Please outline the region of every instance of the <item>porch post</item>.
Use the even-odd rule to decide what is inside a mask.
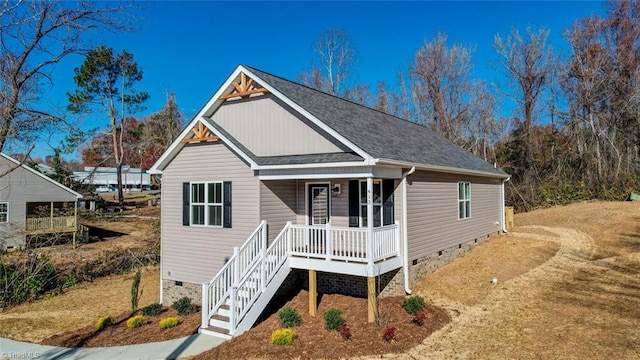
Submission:
[[[309,270],[308,276],[309,278],[309,313],[312,317],[316,317],[317,305],[317,281],[316,277],[317,275],[315,270]]]
[[[76,238],[78,230],[78,201],[76,198],[76,200],[74,203],[74,230],[72,238],[73,240],[73,244],[72,246],[74,250],[76,247]]]
[[[50,202],[50,229],[52,229],[54,228],[53,224],[54,210],[54,201]]]
[[[368,322],[371,323],[375,321],[376,319],[377,307],[376,300],[375,281],[375,277],[367,277],[368,297]]]
[[[366,247],[368,263],[369,265],[373,265],[373,253],[372,255],[373,248],[372,244],[373,238],[373,177],[367,177],[367,240]]]

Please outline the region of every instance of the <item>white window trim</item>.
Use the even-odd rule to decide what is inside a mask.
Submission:
[[[222,181],[203,181],[201,182],[190,182],[189,195],[189,220],[190,226],[198,227],[217,228],[223,228],[224,222],[224,185]],[[208,198],[209,184],[220,184],[221,199],[221,203],[211,203],[207,202]],[[208,224],[209,218],[209,212],[210,206],[220,206],[221,220],[220,225],[212,225]],[[200,205],[204,206],[204,224],[195,224],[193,221],[193,205]],[[204,202],[202,203],[196,202],[195,204],[193,201],[193,185],[198,185],[200,184],[204,184]]]
[[[385,195],[382,190],[384,189],[382,179],[373,179],[373,187],[377,182],[380,187],[380,204],[373,203],[373,207],[380,207],[380,226],[378,227],[383,227],[384,221],[384,203]],[[367,203],[362,203],[362,192],[361,192],[363,182],[366,187],[366,180],[359,180],[358,192],[359,194],[359,207],[358,205],[359,224],[360,228],[366,228],[369,224],[363,223],[364,219],[362,215],[362,207],[367,205]],[[373,202],[373,193],[371,198]],[[376,227],[374,223],[374,228]]]
[[[458,197],[457,206],[458,220],[463,220],[470,219],[471,217],[471,183],[467,181],[459,181],[456,190]],[[468,198],[464,198],[460,199],[460,186],[461,184],[466,187],[467,185],[469,190],[468,193]],[[468,208],[469,208],[468,214],[466,211],[466,206],[464,207],[465,211],[464,217],[461,217],[460,210],[460,205],[461,203],[465,203],[468,202],[469,204]],[[463,197],[467,193],[464,188],[463,193]]]
[[[9,207],[9,202],[0,202],[0,205],[5,204],[6,204],[6,221],[0,221],[0,223],[9,223],[9,211],[10,211]]]

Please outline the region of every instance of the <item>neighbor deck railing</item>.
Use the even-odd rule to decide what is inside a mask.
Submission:
[[[46,217],[26,218],[26,230],[29,231],[35,230],[54,229],[71,228],[75,228],[76,224],[76,218],[73,216],[66,216],[62,217]]]

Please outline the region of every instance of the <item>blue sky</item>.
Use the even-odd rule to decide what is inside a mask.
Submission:
[[[247,64],[268,72],[293,80],[300,71],[310,67],[313,59],[312,43],[321,32],[329,28],[344,29],[351,34],[353,45],[358,49],[361,61],[355,72],[357,82],[368,84],[373,92],[378,81],[383,81],[392,86],[396,83],[396,70],[411,61],[417,49],[440,31],[449,35],[449,42],[475,46],[476,77],[490,82],[501,81],[500,76],[492,67],[497,58],[492,46],[494,34],[507,35],[514,26],[522,30],[528,25],[549,27],[554,48],[563,51],[562,34],[576,19],[602,13],[602,3],[594,1],[559,1],[443,2],[230,2],[199,1],[193,2],[158,1],[139,3],[145,8],[140,11],[139,31],[128,33],[104,33],[92,39],[93,44],[109,46],[120,52],[123,48],[133,53],[138,64],[144,70],[144,78],[137,87],[151,94],[146,111],[137,115],[143,116],[161,109],[168,93],[175,92],[181,111],[189,119],[199,110],[238,64]],[[48,106],[66,106],[66,92],[74,91],[73,69],[82,63],[83,57],[75,56],[65,60],[54,72],[54,87],[49,91]],[[52,153],[51,146],[39,143],[32,155],[43,156]],[[85,127],[103,127],[108,123],[97,117],[86,122]],[[57,145],[55,137],[50,144]]]

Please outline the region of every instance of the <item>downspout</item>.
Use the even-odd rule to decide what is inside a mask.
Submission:
[[[509,177],[502,181],[502,182],[500,198],[501,202],[501,217],[502,229],[503,233],[507,233],[508,232],[506,228],[505,209],[505,183],[509,181],[511,177]]]
[[[410,170],[402,174],[402,181],[403,185],[402,196],[402,209],[403,231],[403,248],[404,262],[403,266],[404,278],[404,286],[406,294],[411,294],[412,292],[409,286],[409,269],[408,246],[408,239],[407,202],[407,182],[406,177],[414,173],[416,169],[414,165]]]

